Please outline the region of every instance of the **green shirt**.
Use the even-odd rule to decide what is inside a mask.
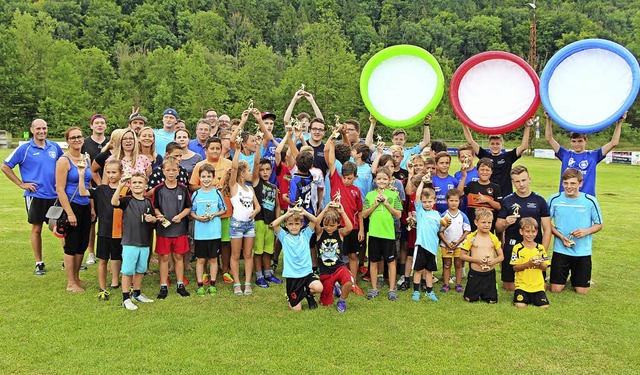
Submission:
[[[379,238],[395,240],[395,234],[394,217],[385,205],[381,204],[370,214],[369,234],[375,237]],[[402,210],[402,204],[398,192],[388,189],[384,189],[383,194],[387,199],[388,203],[395,209]],[[373,190],[366,194],[363,209],[367,209],[375,205],[377,195],[379,194],[377,190]]]

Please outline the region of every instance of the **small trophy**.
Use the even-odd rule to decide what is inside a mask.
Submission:
[[[340,206],[341,200],[341,195],[339,191],[338,190],[334,196],[333,195],[333,199],[329,204],[330,206],[336,208]]]
[[[305,91],[305,84],[303,83],[301,83],[300,91],[306,92]]]
[[[569,234],[568,241],[569,239],[569,247],[573,247],[576,243],[574,240],[575,236],[574,238],[573,234]]]
[[[465,154],[462,159],[462,169],[465,170],[469,168],[470,166],[470,156],[466,154]]]
[[[254,101],[251,99],[250,98],[248,105],[248,110],[250,113],[253,112],[254,108]]]
[[[454,252],[455,251],[450,248],[454,248],[458,245],[454,242],[456,241],[451,241],[449,244],[449,248],[447,248],[447,253],[449,254],[453,254]]]
[[[431,183],[431,171],[429,170],[427,170],[424,175],[422,180],[424,184]]]
[[[416,223],[415,211],[413,211],[407,217],[407,230],[409,231],[416,227]]]
[[[237,145],[240,145],[243,141],[243,139],[241,135],[239,135],[237,136],[235,141]]]
[[[298,199],[295,203],[294,207],[292,209],[293,211],[298,213],[302,212],[303,208],[302,209],[303,202],[301,198],[298,198]]]
[[[259,124],[256,124],[256,130],[255,137],[260,141],[264,138],[264,134],[260,129]]]
[[[487,271],[491,269],[491,267],[487,264],[490,258],[489,254],[482,259],[483,265],[482,263],[481,268],[483,271]]]
[[[211,209],[211,205],[210,203],[206,203],[205,206],[205,212],[203,216],[207,221],[209,219],[214,215],[208,211]]]
[[[515,217],[520,217],[519,210],[522,207],[518,204],[516,203],[512,205],[513,210],[513,214],[511,214]]]
[[[121,178],[122,181],[127,181],[131,179],[132,177],[133,176],[129,173],[124,173]]]
[[[379,133],[376,137],[377,143],[377,147],[384,147],[385,144],[384,144],[382,136],[380,136]]]
[[[342,129],[340,122],[340,116],[336,114],[335,117],[335,125],[332,131],[330,138],[336,139],[340,137],[341,133],[340,134],[341,127]]]
[[[163,216],[161,216],[159,220],[160,220],[161,225],[165,228],[166,228],[171,225],[171,222]]]
[[[77,167],[82,168],[86,168],[90,159],[90,155],[89,154],[85,152],[84,154],[81,154],[81,160],[78,162]]]

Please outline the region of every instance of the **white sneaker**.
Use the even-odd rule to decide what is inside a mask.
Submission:
[[[462,269],[462,278],[465,278],[467,276],[466,269],[464,266]]]
[[[402,275],[401,276],[397,282],[397,286],[399,286],[404,283],[405,279],[405,277],[406,276]]]
[[[449,281],[450,284],[455,284],[456,280],[456,276],[454,276],[450,278]]]
[[[96,263],[96,258],[94,254],[95,253],[89,253],[85,262],[85,264],[90,265],[92,265]]]
[[[434,284],[438,283],[439,279],[434,276],[432,276],[432,283]]]
[[[123,307],[127,309],[128,310],[134,311],[138,309],[138,308],[133,302],[131,299],[128,299],[123,302]]]
[[[151,299],[150,299],[144,295],[143,294],[139,294],[141,295],[134,297],[138,302],[145,303],[151,303],[155,301]]]

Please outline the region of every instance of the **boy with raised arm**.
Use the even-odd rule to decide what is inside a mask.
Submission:
[[[622,124],[626,118],[627,114],[626,112],[616,124],[611,141],[600,148],[595,150],[586,150],[586,146],[588,141],[587,134],[582,134],[574,132],[570,133],[571,150],[567,150],[556,141],[553,136],[552,121],[549,115],[545,112],[546,121],[545,134],[545,138],[554,151],[557,158],[562,162],[561,169],[561,174],[569,168],[574,168],[578,170],[583,174],[584,181],[579,191],[595,196],[596,186],[596,170],[597,164],[605,158],[606,154],[619,144]],[[562,177],[559,189],[559,193],[564,190]]]
[[[282,244],[282,250],[284,257],[283,275],[286,279],[286,289],[289,307],[293,311],[302,311],[302,300],[306,298],[310,309],[317,309],[317,303],[312,295],[321,293],[323,288],[319,278],[313,274],[309,242],[314,233],[317,218],[302,208],[295,207],[289,209],[286,213],[275,219],[270,225]],[[307,219],[309,225],[303,228],[303,217]],[[279,226],[284,220],[286,231]]]
[[[425,147],[431,142],[430,137],[430,128],[431,114],[428,114],[425,118],[423,122],[424,127],[423,138],[419,143],[409,148],[405,148],[404,146],[407,140],[407,132],[403,129],[396,129],[392,134],[392,144],[399,146],[403,149],[404,156],[403,157],[399,164],[400,168],[406,169],[406,164],[410,157],[415,154],[421,154]],[[376,149],[373,140],[376,124],[377,126],[377,120],[370,114],[370,125],[365,142],[372,152]]]

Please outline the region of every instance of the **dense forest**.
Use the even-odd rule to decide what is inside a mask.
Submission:
[[[280,118],[293,95],[303,82],[329,120],[337,113],[342,119],[355,118],[366,124],[368,115],[359,95],[359,75],[362,67],[373,54],[390,45],[413,44],[430,51],[442,66],[447,84],[456,68],[470,56],[488,50],[504,50],[528,59],[530,26],[533,9],[520,0],[158,0],[3,0],[0,11],[0,128],[21,135],[33,118],[42,117],[48,121],[52,135],[60,135],[70,124],[87,127],[91,113],[104,113],[112,126],[124,126],[132,105],[141,107],[153,126],[159,126],[162,112],[166,107],[174,107],[191,128],[209,107],[237,118],[251,98],[260,109],[275,112]],[[606,38],[623,45],[640,56],[640,0],[602,0],[582,1],[550,0],[537,2],[537,72],[541,72],[545,64],[557,50],[572,42],[587,38]],[[433,119],[434,136],[447,139],[462,139],[462,133],[445,95]],[[631,125],[640,126],[640,108],[632,107],[623,136],[628,141],[640,134]],[[295,109],[311,111],[310,107],[300,106]],[[414,129],[416,139],[422,129]]]

